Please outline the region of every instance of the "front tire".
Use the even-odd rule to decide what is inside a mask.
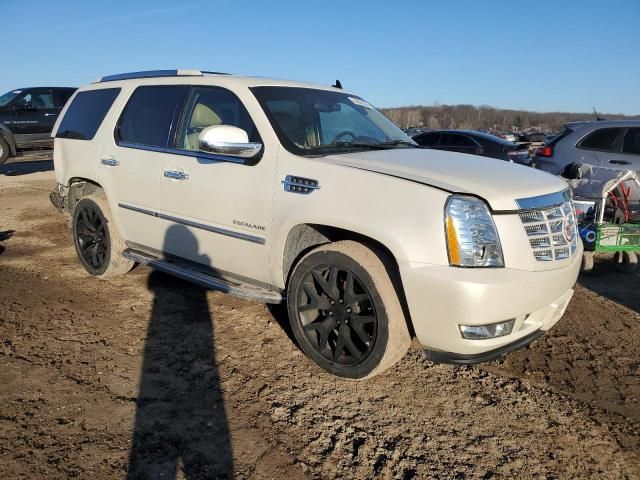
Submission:
[[[76,252],[81,263],[87,272],[92,275],[103,278],[125,274],[133,268],[134,262],[124,257],[122,252],[127,248],[125,243],[112,220],[111,214],[106,198],[96,195],[91,195],[82,198],[75,206],[72,221],[72,230]]]
[[[288,287],[288,313],[294,335],[303,352],[320,367],[328,372],[341,377],[359,379],[375,376],[398,362],[407,353],[411,340],[401,305],[385,264],[390,265],[389,259],[376,253],[365,245],[352,241],[341,241],[317,247],[302,258],[293,270]]]

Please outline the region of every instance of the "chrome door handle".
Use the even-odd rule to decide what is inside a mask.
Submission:
[[[57,113],[45,113],[44,116],[47,117],[53,116],[57,116]]]
[[[189,179],[189,174],[184,172],[173,170],[165,170],[164,173],[164,177],[166,178],[178,180],[185,180]]]
[[[102,164],[108,166],[117,166],[119,165],[119,161],[114,158],[104,158],[100,160]]]

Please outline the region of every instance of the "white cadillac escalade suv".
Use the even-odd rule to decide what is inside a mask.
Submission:
[[[396,363],[406,352],[414,336],[433,360],[467,364],[487,361],[531,342],[559,321],[572,295],[582,256],[572,203],[565,182],[546,173],[489,158],[420,148],[367,101],[340,88],[286,81],[184,70],[169,70],[108,76],[77,91],[54,126],[56,187],[50,198],[57,208],[69,214],[79,260],[91,275],[102,277],[125,274],[138,262],[220,291],[257,301],[287,304],[290,325],[302,351],[324,370],[345,378],[371,377]]]

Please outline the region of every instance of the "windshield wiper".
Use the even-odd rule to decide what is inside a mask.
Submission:
[[[374,150],[391,148],[400,145],[411,146],[409,147],[419,148],[418,145],[412,142],[404,140],[394,140],[390,141],[371,143],[354,142],[346,141],[335,142],[330,144],[316,146],[308,149],[313,151],[338,148],[361,148],[372,149]]]
[[[384,142],[379,142],[374,144],[375,146],[384,147],[391,147],[399,145],[403,145],[408,146],[415,148],[419,148],[419,147],[415,142],[397,139],[397,140],[388,141]]]
[[[314,150],[312,151],[320,150],[342,148],[362,148],[375,149],[384,148],[384,146],[381,146],[377,143],[361,143],[355,142],[341,141],[329,144],[321,145],[316,146],[307,148],[307,150]]]

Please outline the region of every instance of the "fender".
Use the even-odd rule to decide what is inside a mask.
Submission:
[[[10,149],[10,155],[15,156],[17,152],[17,148],[15,138],[13,133],[5,124],[0,122],[0,136],[7,141]]]

